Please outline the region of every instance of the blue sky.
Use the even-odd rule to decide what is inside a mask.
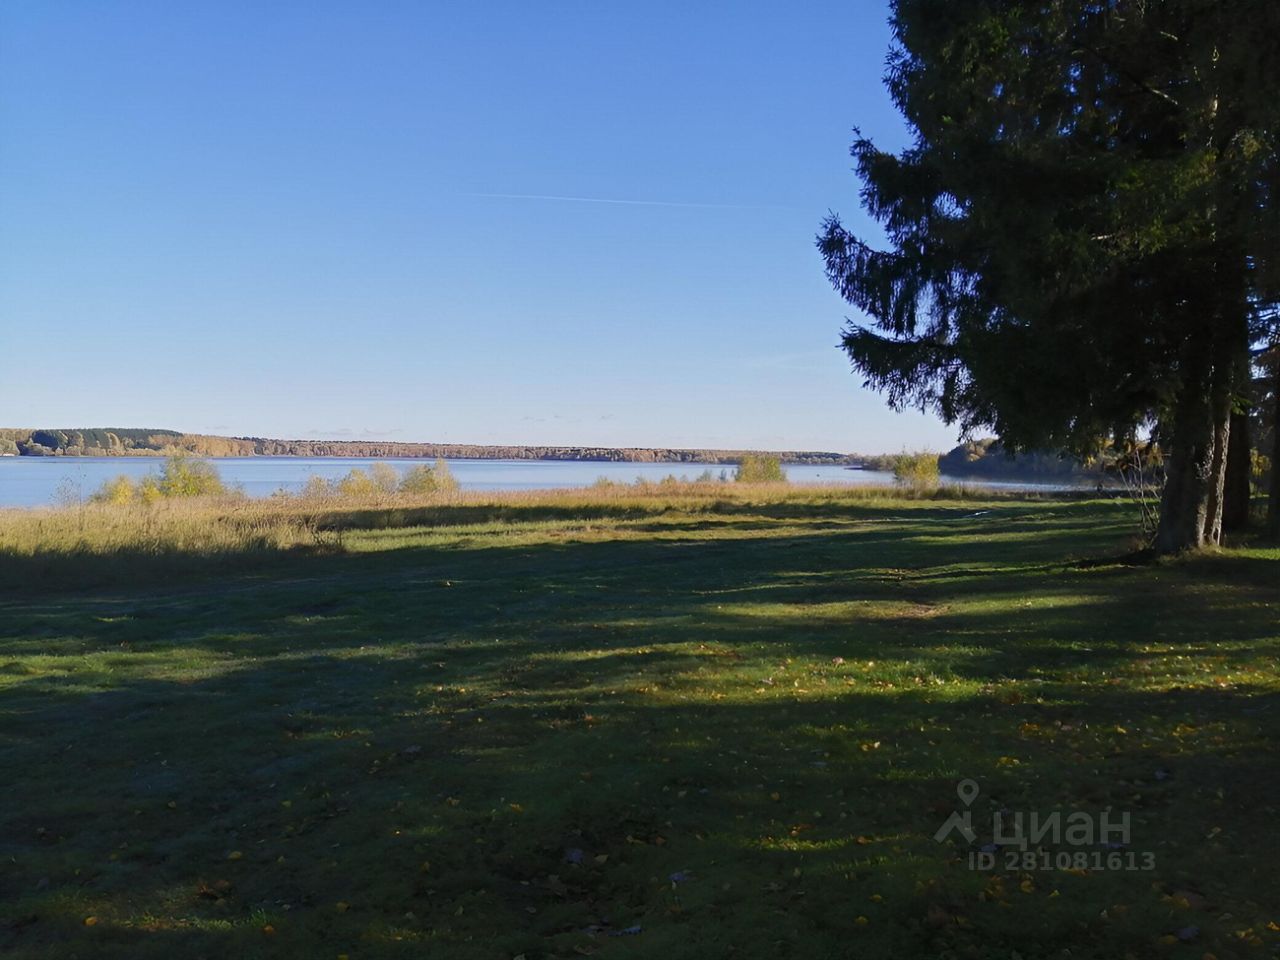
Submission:
[[[387,2],[65,2],[10,0],[0,7],[0,415],[0,426],[154,426],[215,433],[487,442],[884,450],[953,444],[955,432],[920,414],[895,415],[853,375],[835,344],[848,309],[826,284],[812,238],[828,208],[865,226],[847,151],[855,123],[890,147],[906,138],[880,81],[889,36],[881,3]]]

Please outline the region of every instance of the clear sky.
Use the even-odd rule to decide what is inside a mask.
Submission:
[[[864,226],[848,149],[854,124],[892,148],[906,137],[880,81],[889,37],[881,2],[437,2],[379,0],[244,2],[5,0],[0,15],[0,426],[151,426],[220,434],[488,442],[826,449],[871,452],[953,444],[955,432],[920,414],[895,415],[852,374],[836,343],[849,308],[828,288],[812,238],[828,208]]]

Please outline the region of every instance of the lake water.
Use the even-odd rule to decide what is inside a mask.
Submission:
[[[722,468],[732,477],[733,465],[586,461],[480,460],[449,460],[450,468],[463,490],[500,491],[585,487],[602,477],[626,484],[641,478],[656,482],[670,475],[692,479],[708,468],[718,476]],[[163,459],[156,457],[0,457],[0,507],[51,505],[61,500],[60,490],[74,497],[89,495],[109,479],[123,473],[136,479],[159,471]],[[257,457],[213,459],[224,483],[241,488],[248,496],[268,496],[280,490],[299,491],[311,476],[338,479],[356,467],[367,467],[375,460],[362,458],[315,458]],[[791,482],[801,484],[892,485],[892,474],[821,465],[788,465],[785,469]],[[1056,489],[1063,484],[984,482],[980,486],[1011,489]],[[434,461],[421,459],[383,459],[401,471]]]

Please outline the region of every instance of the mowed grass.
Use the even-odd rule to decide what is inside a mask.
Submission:
[[[1275,747],[1280,729],[1280,551],[1256,546],[1142,567],[1115,560],[1132,546],[1133,508],[1113,502],[916,499],[780,489],[758,494],[686,491],[680,496],[550,495],[437,505],[429,514],[367,512],[318,537],[263,541],[243,568],[227,550],[112,548],[4,551],[8,587],[0,608],[0,948],[9,957],[798,957],[1268,957],[1280,950],[1280,786]],[[969,869],[969,843],[934,841],[965,777],[979,782],[976,846],[989,842],[993,810],[1131,815],[1130,852],[1152,869],[1044,871]]]

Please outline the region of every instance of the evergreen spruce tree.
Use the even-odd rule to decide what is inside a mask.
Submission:
[[[831,282],[872,324],[851,323],[842,341],[857,370],[895,406],[931,408],[964,430],[993,429],[1010,450],[1051,448],[1086,456],[1106,442],[1150,429],[1167,452],[1168,470],[1155,546],[1164,553],[1193,548],[1220,538],[1230,418],[1250,377],[1250,350],[1273,326],[1275,209],[1268,184],[1275,184],[1280,6],[1263,0],[1120,0],[1033,2],[1010,0],[894,0],[888,87],[915,136],[910,148],[893,156],[860,136],[852,147],[867,209],[884,226],[890,248],[877,250],[829,216],[818,239]]]

